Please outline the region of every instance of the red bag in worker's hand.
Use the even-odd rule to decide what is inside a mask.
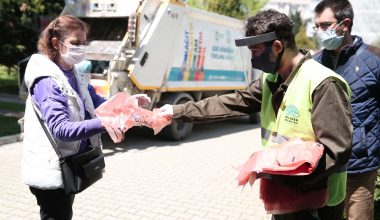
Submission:
[[[238,167],[239,173],[237,179],[239,185],[246,185],[247,181],[252,185],[256,179],[262,177],[260,187],[260,198],[263,200],[266,211],[271,214],[281,214],[293,212],[305,209],[319,208],[325,205],[327,200],[327,189],[322,189],[305,192],[300,192],[297,188],[286,186],[273,180],[265,178],[271,175],[304,176],[313,173],[317,166],[319,161],[323,154],[324,147],[318,143],[310,141],[305,141],[298,139],[292,139],[282,144],[276,145],[260,151],[253,153],[246,163]]]
[[[275,145],[260,151],[253,153],[247,162],[237,168],[239,170],[238,181],[239,185],[245,185],[250,178],[252,185],[258,174],[296,175],[307,175],[312,173],[315,169],[323,153],[323,146],[318,143],[310,141],[305,141],[298,139],[293,139],[281,144]]]
[[[154,130],[154,134],[157,134],[162,128],[171,123],[171,120],[165,117],[159,115],[158,109],[154,109],[151,111],[139,107],[138,103],[138,99],[128,95],[122,92],[115,95],[105,102],[98,107],[95,111],[96,116],[100,119],[113,141],[117,143],[124,139],[124,133],[129,129],[134,126],[146,126],[151,128]]]
[[[261,178],[260,181],[260,197],[263,201],[265,210],[269,214],[283,214],[295,212],[307,209],[317,209],[322,207],[326,205],[328,198],[327,188],[320,189],[307,191],[303,192],[298,190],[298,188],[285,186],[271,179]]]

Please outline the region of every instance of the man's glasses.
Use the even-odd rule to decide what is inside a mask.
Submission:
[[[314,32],[315,31],[316,33],[319,28],[323,30],[327,30],[330,26],[338,22],[339,21],[336,21],[332,22],[322,22],[318,24],[317,22],[313,28]]]

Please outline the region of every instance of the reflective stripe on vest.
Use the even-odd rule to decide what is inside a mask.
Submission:
[[[267,147],[284,142],[292,138],[301,138],[304,140],[316,141],[316,137],[311,123],[312,107],[312,95],[315,88],[324,80],[328,77],[333,77],[340,81],[345,85],[346,91],[350,94],[351,92],[348,85],[345,80],[334,72],[313,60],[309,59],[301,66],[291,82],[285,94],[276,116],[271,101],[266,102],[262,102],[261,111],[261,127],[262,146]],[[328,181],[329,199],[327,205],[334,206],[343,201],[345,197],[346,185],[345,186],[347,175],[345,170],[342,172],[338,172],[331,175]],[[262,100],[272,100],[272,94],[267,84],[267,81],[276,82],[279,74],[264,74],[263,79],[263,93]]]

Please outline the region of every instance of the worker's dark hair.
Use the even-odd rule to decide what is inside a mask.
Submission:
[[[293,32],[293,28],[294,24],[286,14],[270,9],[268,10],[264,10],[259,12],[254,16],[247,19],[245,29],[246,31],[245,36],[251,36],[259,35],[275,31],[277,38],[281,41],[285,48],[296,49],[295,37]],[[270,45],[272,42],[269,42]]]
[[[354,14],[353,9],[351,3],[347,0],[323,0],[317,4],[314,10],[314,12],[318,15],[322,13],[325,9],[330,8],[334,14],[334,15],[338,22],[340,22],[346,18],[348,18],[351,20],[351,24],[349,28],[350,33],[353,25]]]

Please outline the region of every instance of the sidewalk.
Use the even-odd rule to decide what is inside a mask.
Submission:
[[[197,140],[186,142],[167,142],[146,136],[128,137],[124,144],[106,147],[104,151],[106,156],[106,171],[103,179],[82,193],[76,196],[74,206],[74,219],[122,219],[133,220],[137,219],[156,220],[198,219],[203,220],[269,220],[270,216],[266,215],[261,201],[258,196],[258,183],[252,188],[247,185],[244,189],[238,187],[235,179],[237,172],[233,167],[241,164],[254,150],[253,146],[258,146],[260,130],[248,124],[216,124],[224,128],[229,127],[229,132],[213,134],[211,138],[202,138],[206,135],[204,130],[198,131],[194,136],[200,136]],[[2,186],[0,190],[0,219],[39,219],[39,211],[34,198],[26,186],[22,183],[20,171],[21,159],[21,142],[0,146],[0,172],[2,176]],[[241,130],[231,132],[233,125]]]
[[[17,103],[22,104],[26,103],[25,102],[25,101],[20,99],[18,95],[14,94],[12,94],[0,93],[0,101],[9,102]]]

